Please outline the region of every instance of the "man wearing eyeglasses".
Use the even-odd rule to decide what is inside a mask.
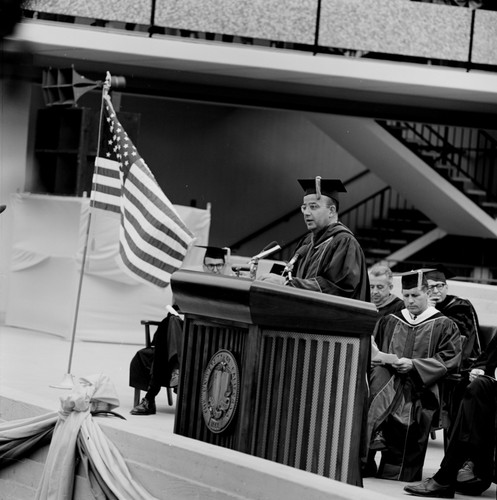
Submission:
[[[228,249],[211,246],[200,247],[202,248],[206,248],[206,250],[203,261],[203,268],[205,272],[209,272],[215,274],[224,274],[226,267],[227,262],[226,261],[228,253]]]
[[[341,179],[322,179],[318,176],[311,179],[298,179],[299,183],[304,192],[301,211],[309,233],[298,243],[294,257],[290,261],[293,275],[290,279],[270,273],[260,279],[287,286],[370,302],[370,288],[365,256],[361,247],[351,230],[339,221],[339,193],[347,193]]]
[[[462,349],[461,370],[467,369],[481,353],[481,347],[479,337],[479,322],[477,314],[473,306],[469,300],[448,294],[449,289],[446,281],[455,275],[444,266],[438,265],[436,269],[428,270],[425,274],[428,284],[428,294],[431,301],[440,312],[454,321],[458,327],[461,335]]]

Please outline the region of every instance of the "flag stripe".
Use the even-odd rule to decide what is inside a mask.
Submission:
[[[185,245],[185,235],[182,227],[174,225],[171,227],[161,223],[160,219],[161,213],[155,205],[150,205],[147,199],[143,197],[141,192],[132,184],[125,191],[124,197],[125,203],[124,208],[128,211],[134,213],[135,219],[139,219],[139,224],[143,226],[145,230],[149,231],[153,230],[162,233],[173,241],[175,241],[186,249],[188,245]]]
[[[153,275],[140,269],[131,262],[128,257],[125,249],[125,245],[120,245],[120,257],[125,269],[129,270],[135,278],[138,278],[148,283],[151,283],[160,287],[164,288],[168,286],[169,282],[169,275],[166,276],[166,279],[162,280],[155,274]],[[128,252],[130,255],[131,253],[129,250]]]
[[[121,181],[118,163],[104,158],[97,157],[95,161],[95,168],[93,177],[92,198],[90,202],[90,206],[119,213],[121,208]]]
[[[128,181],[131,177],[133,181],[130,186],[126,181],[123,188],[131,190],[132,186],[136,188],[138,192],[142,195],[145,200],[151,202],[151,210],[160,214],[164,214],[181,230],[191,237],[193,235],[180,218],[176,212],[173,206],[168,199],[165,199],[160,188],[154,179],[149,179],[147,174],[152,175],[145,163],[143,162],[144,169],[132,167],[129,172],[128,177]]]
[[[141,244],[139,250],[134,250],[137,255],[144,260],[148,259],[140,256],[142,252],[150,258],[158,261],[156,265],[162,260],[168,265],[173,262],[177,265],[180,266],[186,252],[186,249],[182,248],[183,252],[176,252],[169,246],[161,242],[160,239],[156,238],[151,234],[141,230],[140,226],[129,212],[128,214],[127,212],[122,223],[125,231],[126,236],[131,235],[134,241],[140,240]]]
[[[95,162],[91,202],[92,207],[121,213],[121,224],[119,233],[120,259],[125,269],[130,272],[137,278],[164,288],[169,284],[171,274],[181,267],[184,258],[194,236],[178,215],[172,204],[163,192],[149,168],[140,156],[116,117],[110,98],[107,95],[104,99],[104,115],[99,154]]]

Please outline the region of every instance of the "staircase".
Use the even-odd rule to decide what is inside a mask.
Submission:
[[[386,259],[395,252],[397,251],[436,228],[435,224],[421,212],[414,208],[389,208],[386,217],[378,218],[374,219],[370,227],[362,227],[356,228],[355,234],[364,252],[367,265],[370,266],[382,260]]]
[[[387,130],[455,187],[493,218],[497,218],[497,176],[495,171],[497,167],[497,141],[485,130],[429,124],[413,123],[397,121],[377,121],[381,126]]]

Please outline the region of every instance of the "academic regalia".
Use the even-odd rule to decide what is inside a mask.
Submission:
[[[446,316],[453,320],[457,325],[461,334],[462,346],[462,355],[461,368],[464,369],[470,366],[473,361],[478,357],[481,352],[481,348],[479,340],[479,324],[476,312],[470,301],[453,295],[447,295],[444,301],[437,304],[435,307]]]
[[[404,301],[400,298],[393,294],[391,294],[388,299],[386,303],[379,307],[377,307],[378,312],[380,316],[386,316],[393,313],[400,311],[405,307]]]
[[[370,302],[370,294],[369,281],[364,254],[359,244],[350,230],[341,223],[337,222],[316,233],[311,232],[298,244],[297,252],[302,252],[302,257],[298,260],[294,269],[294,277],[287,285],[298,288],[366,301]]]
[[[158,393],[161,387],[168,387],[172,371],[179,366],[181,359],[183,320],[172,314],[168,314],[159,324],[152,340],[152,345],[141,349],[135,354],[130,363],[129,386],[145,391],[151,390]]]
[[[386,450],[382,451],[382,458],[377,477],[406,481],[420,480],[433,417],[439,406],[439,396],[437,382],[448,373],[458,371],[461,355],[461,341],[459,332],[454,322],[443,315],[433,307],[429,307],[415,319],[412,319],[407,309],[378,319],[373,335],[379,349],[384,352],[411,359],[414,368],[406,374],[400,374],[388,365],[374,366],[371,370],[367,441],[381,428],[385,440]]]

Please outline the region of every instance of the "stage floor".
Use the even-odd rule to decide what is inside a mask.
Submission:
[[[66,394],[68,390],[50,387],[62,383],[67,372],[71,345],[69,341],[53,335],[41,332],[0,325],[0,395],[45,408],[49,411],[57,410],[59,405],[59,396]],[[169,408],[164,388],[157,398],[157,414],[149,416],[133,416],[129,414],[133,404],[133,389],[128,385],[129,377],[129,363],[136,351],[143,346],[139,345],[75,341],[71,366],[71,374],[76,378],[101,373],[107,374],[115,386],[120,402],[120,407],[115,410],[126,418],[126,428],[131,432],[159,438],[164,438],[173,433],[174,419],[174,406]],[[391,498],[408,498],[402,487],[407,483],[368,478],[364,482],[364,488],[380,493]],[[436,440],[430,441],[423,475],[428,478],[437,470],[443,455],[443,440],[439,432]],[[495,498],[496,493],[494,484],[482,496],[474,498]],[[457,494],[455,498],[473,498]],[[0,406],[0,419],[2,419],[2,410]]]

